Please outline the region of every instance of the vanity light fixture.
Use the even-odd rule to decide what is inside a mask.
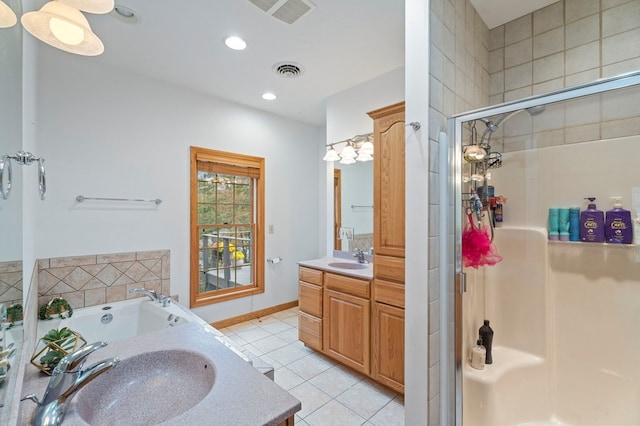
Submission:
[[[270,101],[277,99],[277,97],[274,93],[270,92],[267,92],[262,95],[262,99]]]
[[[339,155],[333,146],[334,145],[330,145],[329,149],[328,149],[326,154],[323,158],[324,161],[331,161],[331,162],[340,160],[341,159]]]
[[[237,36],[227,36],[224,41],[226,46],[234,50],[244,50],[247,46],[246,42],[241,38]]]
[[[13,26],[17,23],[17,17],[14,11],[6,4],[0,0],[0,28],[9,28]]]
[[[323,158],[324,161],[339,161],[340,164],[353,164],[357,161],[364,162],[373,160],[374,147],[372,142],[373,134],[365,134],[363,135],[358,135],[352,138],[339,142],[334,143],[327,145],[328,149],[326,154]],[[335,145],[346,144],[340,153],[336,152]]]

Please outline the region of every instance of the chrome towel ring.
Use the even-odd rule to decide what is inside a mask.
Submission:
[[[29,152],[19,151],[13,155],[3,155],[0,164],[0,195],[5,201],[9,198],[12,186],[12,164],[11,160],[15,160],[19,165],[30,165],[35,162],[38,162],[38,182],[40,198],[41,200],[45,200],[46,194],[46,173],[44,165],[44,158],[38,158]]]

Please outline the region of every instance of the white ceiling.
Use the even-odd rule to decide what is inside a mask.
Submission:
[[[124,23],[110,15],[87,15],[94,31],[105,43],[105,53],[91,60],[151,77],[314,125],[323,125],[325,121],[325,98],[395,69],[404,66],[404,0],[314,0],[316,9],[292,24],[287,24],[267,14],[247,0],[116,0],[116,2],[133,10],[141,17],[138,24]],[[548,0],[471,0],[485,21],[493,27],[553,2]],[[273,65],[282,61],[302,64],[305,73],[298,78],[284,78],[272,72]],[[232,34],[242,36],[249,44],[245,51],[233,51],[224,46],[223,39]],[[272,90],[279,98],[270,102],[261,99],[261,93]]]

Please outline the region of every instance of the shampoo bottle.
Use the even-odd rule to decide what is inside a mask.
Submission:
[[[588,208],[580,213],[580,240],[584,242],[605,242],[605,237],[604,229],[605,227],[603,211],[597,209],[594,201],[597,199],[594,197],[584,198],[589,201]]]
[[[480,339],[482,340],[482,344],[486,350],[485,364],[492,364],[492,342],[494,333],[492,329],[489,324],[490,324],[489,320],[484,320],[483,324],[484,325],[480,327],[479,332]]]
[[[614,209],[606,211],[605,236],[605,241],[608,243],[614,243],[631,244],[633,240],[633,234],[631,216],[630,211],[622,208],[621,197],[611,197],[614,203]]]

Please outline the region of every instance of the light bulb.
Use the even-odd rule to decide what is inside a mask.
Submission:
[[[372,142],[368,141],[367,141],[365,142],[364,142],[359,150],[360,155],[361,154],[363,153],[371,155],[374,153],[374,147]]]
[[[329,150],[328,150],[326,154],[323,158],[324,161],[335,161],[340,160],[340,157],[333,147],[332,145]]]
[[[50,20],[49,24],[52,34],[60,41],[68,45],[75,46],[80,44],[84,39],[84,30],[73,24],[64,20],[53,17]]]
[[[340,155],[342,159],[348,158],[353,159],[356,157],[356,153],[352,145],[349,144],[345,146]]]

